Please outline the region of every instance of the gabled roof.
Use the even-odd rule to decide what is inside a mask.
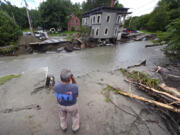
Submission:
[[[96,8],[84,13],[83,16],[83,17],[87,17],[94,14],[100,14],[104,11],[109,12],[115,12],[121,14],[130,14],[130,12],[128,12],[128,9],[130,8],[123,8],[109,7],[102,6],[97,8]]]

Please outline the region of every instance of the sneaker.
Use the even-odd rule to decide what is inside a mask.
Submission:
[[[78,130],[74,130],[72,129],[73,134],[74,133],[77,133],[78,132],[80,128],[76,129]]]
[[[65,132],[67,131],[67,128],[63,129],[61,128],[62,131]]]

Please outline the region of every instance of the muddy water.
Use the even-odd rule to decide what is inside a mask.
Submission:
[[[72,53],[65,53],[65,52],[50,54],[40,54],[26,55],[15,57],[1,57],[0,60],[0,76],[3,75],[11,73],[20,73],[24,71],[35,69],[42,67],[48,67],[50,73],[52,73],[57,77],[59,74],[60,70],[64,68],[68,68],[72,70],[75,74],[76,75],[80,75],[84,74],[88,72],[100,70],[103,71],[107,71],[118,68],[119,67],[126,67],[130,65],[136,64],[144,60],[145,58],[147,61],[147,66],[159,65],[167,62],[168,61],[161,51],[162,47],[157,47],[145,48],[145,45],[150,44],[152,44],[148,41],[143,41],[141,42],[131,42],[123,44],[119,44],[115,46],[109,46],[89,49],[85,49],[82,51],[76,51]]]

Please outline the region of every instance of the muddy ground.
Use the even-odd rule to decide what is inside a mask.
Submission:
[[[84,75],[76,76],[77,81],[79,86],[79,100],[78,98],[80,113],[81,123],[81,127],[80,131],[75,134],[84,135],[135,135],[168,135],[170,134],[157,112],[152,110],[152,107],[140,102],[119,95],[115,95],[112,93],[110,93],[110,97],[114,103],[128,112],[138,114],[141,118],[145,120],[150,120],[146,124],[141,120],[134,117],[120,110],[109,102],[105,102],[105,98],[101,93],[103,88],[105,88],[107,83],[115,87],[119,87],[127,91],[147,97],[145,94],[137,90],[133,87],[124,82],[124,78],[119,70],[114,70],[107,72],[94,71]],[[71,130],[71,124],[69,121],[68,130],[65,134],[62,132],[59,125],[58,112],[58,106],[53,90],[43,88],[41,89],[35,89],[41,87],[44,83],[47,72],[47,68],[41,68],[41,69],[25,72],[21,77],[13,79],[0,87],[0,135],[65,135],[69,135],[73,134]],[[10,112],[4,111],[8,108],[17,107],[23,107],[32,104],[40,105],[41,109],[39,110],[36,108],[26,110],[14,111]],[[145,67],[141,67],[136,69],[142,71],[148,71],[149,75],[155,76],[155,73]]]

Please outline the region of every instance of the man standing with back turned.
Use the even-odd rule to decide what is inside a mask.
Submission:
[[[60,76],[61,82],[57,82],[55,85],[54,89],[58,103],[59,103],[59,115],[61,124],[60,125],[63,131],[66,131],[67,129],[67,113],[70,113],[72,120],[72,131],[74,132],[78,131],[80,127],[79,124],[79,113],[77,101],[78,93],[78,87],[76,83],[76,81],[73,76],[73,75],[70,70],[64,69],[61,72]],[[72,85],[70,82],[72,79]]]

